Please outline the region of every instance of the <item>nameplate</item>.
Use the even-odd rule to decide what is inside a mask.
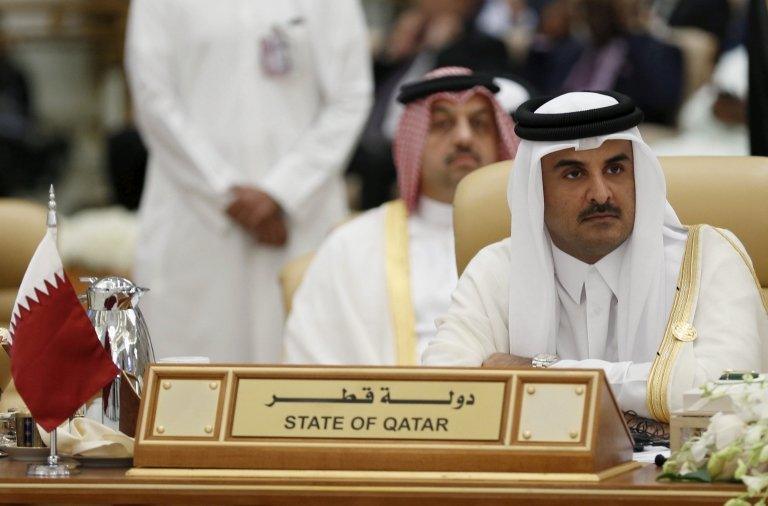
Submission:
[[[514,370],[375,367],[371,368],[204,365],[200,366],[155,364],[148,369],[136,433],[134,464],[138,467],[288,469],[467,471],[527,472],[531,471],[597,473],[631,460],[631,443],[623,418],[601,371],[528,369]]]
[[[413,439],[436,440],[492,441],[500,439],[506,382],[434,381],[364,381],[285,379],[239,379],[231,434],[232,438],[272,437],[293,437],[327,439]]]

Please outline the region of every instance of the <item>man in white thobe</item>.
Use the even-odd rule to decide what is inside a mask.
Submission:
[[[733,233],[706,225],[683,227],[666,199],[665,179],[656,157],[643,141],[636,127],[643,115],[627,97],[614,93],[576,92],[549,99],[534,99],[522,105],[515,114],[517,135],[522,139],[509,181],[508,197],[512,218],[511,237],[482,249],[461,275],[449,312],[438,321],[438,335],[422,356],[426,365],[525,366],[604,369],[622,408],[666,422],[671,411],[681,408],[683,392],[716,378],[726,369],[760,371],[767,366],[768,317],[748,254]]]
[[[429,72],[423,81],[404,86],[399,98],[406,106],[395,135],[394,152],[401,198],[365,213],[334,231],[315,256],[295,296],[285,335],[285,361],[291,363],[380,365],[416,365],[420,353],[435,333],[434,319],[447,309],[451,292],[457,280],[452,233],[452,201],[456,186],[462,177],[480,166],[514,156],[517,142],[510,117],[493,97],[499,86],[489,77],[473,75],[468,69],[449,67]]]
[[[134,0],[131,5],[127,43],[127,66],[138,126],[151,154],[139,216],[140,224],[135,271],[136,281],[152,290],[142,302],[157,356],[204,355],[216,362],[275,362],[279,360],[283,319],[277,275],[284,261],[316,248],[329,231],[348,214],[342,171],[371,103],[372,84],[366,30],[361,9],[356,0],[261,2],[249,0]]]

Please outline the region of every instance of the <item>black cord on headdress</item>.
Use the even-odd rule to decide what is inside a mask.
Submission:
[[[466,75],[444,76],[406,84],[401,87],[400,92],[397,98],[398,102],[405,104],[425,97],[435,93],[447,91],[452,92],[467,90],[477,86],[482,86],[493,93],[497,93],[500,89],[494,81],[492,76],[485,74],[475,74]]]
[[[630,98],[620,93],[609,91],[593,91],[597,93],[613,97],[618,103],[613,105],[582,111],[563,113],[535,113],[537,109],[557,96],[538,97],[527,101],[520,105],[513,116],[516,123],[515,131],[521,139],[536,141],[555,141],[570,140],[604,135],[621,131],[637,126],[643,119],[643,113]]]

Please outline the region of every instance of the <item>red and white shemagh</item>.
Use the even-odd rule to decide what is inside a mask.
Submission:
[[[422,156],[430,126],[432,104],[438,100],[445,100],[461,104],[478,95],[486,97],[493,107],[496,127],[498,131],[499,144],[497,149],[499,161],[514,158],[520,140],[514,132],[514,123],[509,115],[496,100],[493,93],[483,86],[476,86],[470,89],[458,92],[439,92],[407,104],[398,124],[393,144],[394,160],[397,171],[399,192],[410,214],[415,210],[419,201]],[[472,75],[472,70],[461,67],[443,67],[426,74],[424,79],[429,79],[449,76]]]
[[[52,431],[105,386],[111,383],[120,372],[100,342],[93,327],[64,271],[57,249],[53,233],[48,230],[35,252],[24,276],[13,309],[10,330],[12,340],[11,357],[11,372],[17,390],[38,424],[48,431]]]

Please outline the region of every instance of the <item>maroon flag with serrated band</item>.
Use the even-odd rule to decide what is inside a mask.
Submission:
[[[43,238],[31,260],[23,279],[13,310],[10,329],[12,339],[11,356],[11,371],[16,388],[38,424],[50,433],[117,376],[119,370],[99,341],[94,328],[80,304],[74,289],[64,273],[53,235],[49,230]]]

